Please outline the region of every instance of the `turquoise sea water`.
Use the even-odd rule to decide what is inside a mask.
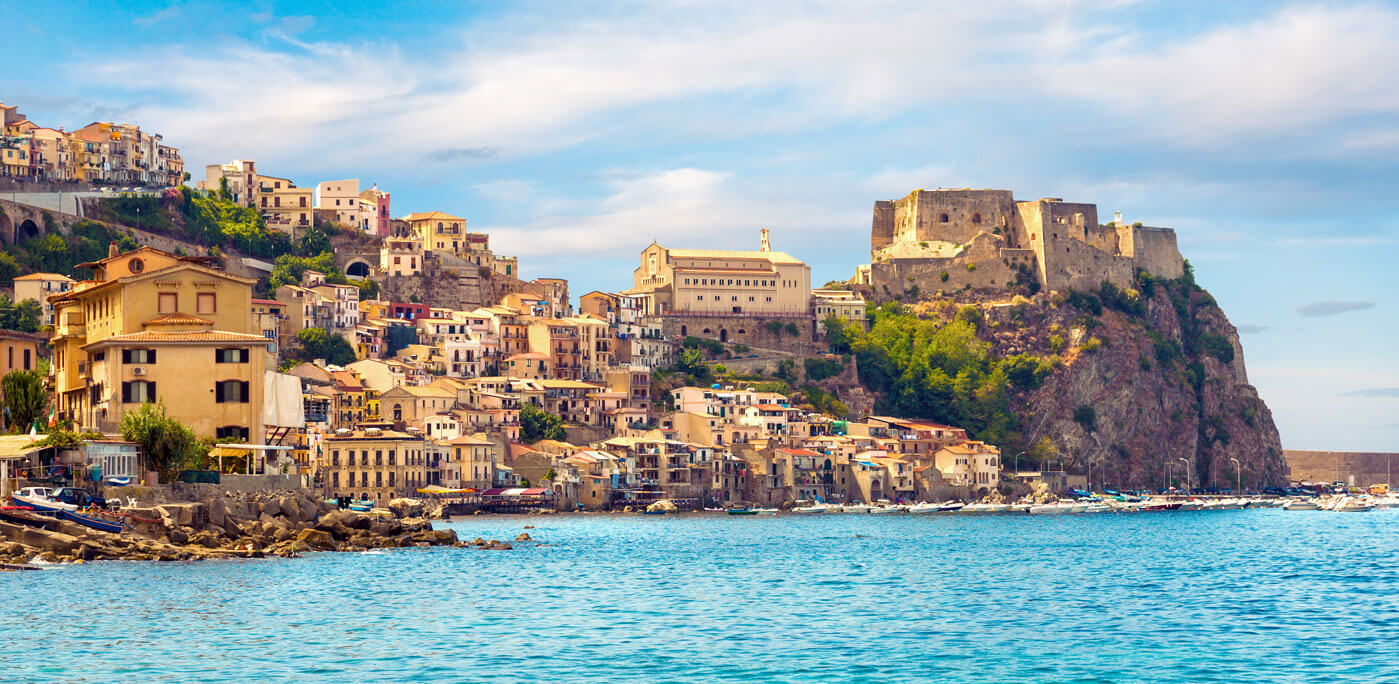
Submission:
[[[735,682],[922,681],[1397,681],[1399,671],[1399,510],[1360,514],[1246,510],[1050,517],[892,516],[857,515],[729,517],[724,515],[476,517],[450,523],[463,538],[513,539],[527,524],[542,547],[523,542],[507,553],[446,548],[312,555],[299,559],[188,563],[102,563],[0,575],[0,633],[10,637],[0,653],[0,681],[731,681]]]

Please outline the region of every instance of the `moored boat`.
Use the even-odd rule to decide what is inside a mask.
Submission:
[[[759,512],[755,509],[743,508],[731,508],[726,510],[727,515],[755,515]]]
[[[1294,500],[1284,505],[1283,508],[1290,511],[1312,511],[1319,510],[1320,506],[1316,502],[1307,500]]]

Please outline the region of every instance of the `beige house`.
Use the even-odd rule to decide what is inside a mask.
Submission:
[[[934,465],[948,484],[971,487],[975,491],[994,491],[999,485],[1000,461],[1000,452],[996,447],[977,441],[968,441],[943,447],[936,451],[934,458]]]
[[[428,462],[425,442],[421,437],[406,433],[371,428],[361,431],[340,431],[324,440],[318,465],[321,482],[329,496],[347,496],[357,499],[386,503],[393,498],[412,495],[416,489],[428,484]]]
[[[313,225],[314,213],[312,190],[308,188],[299,188],[290,179],[258,175],[258,208],[269,226],[295,236]]]
[[[79,282],[71,291],[52,298],[57,322],[52,334],[54,389],[59,413],[83,427],[113,432],[124,414],[145,402],[162,401],[170,415],[201,434],[222,438],[243,438],[254,444],[263,443],[262,378],[270,357],[264,351],[268,340],[252,327],[252,281],[204,266],[201,258],[182,257],[147,247],[79,266],[93,268],[95,280]]]
[[[786,253],[770,251],[767,230],[763,229],[759,251],[736,251],[681,249],[667,249],[654,242],[641,253],[641,264],[634,274],[634,286],[621,294],[640,297],[645,314],[678,313],[711,314],[777,314],[804,315],[808,313],[810,297],[810,267]]]
[[[37,300],[41,305],[42,310],[41,325],[51,326],[54,324],[53,306],[48,297],[66,292],[72,287],[75,281],[68,277],[60,274],[46,273],[33,273],[14,278],[14,301],[18,302],[28,299]]]
[[[437,252],[445,252],[456,254],[465,251],[465,219],[438,211],[422,213],[412,213],[402,219],[407,223],[412,235],[421,242],[424,253]]]
[[[420,426],[422,420],[428,417],[451,409],[456,402],[456,393],[436,386],[399,386],[386,391],[379,395],[381,418],[386,421]]]
[[[205,166],[205,180],[197,182],[197,188],[211,194],[218,194],[225,180],[234,203],[249,207],[259,207],[261,188],[256,170],[256,163],[251,160],[236,159],[226,164],[213,164]]]

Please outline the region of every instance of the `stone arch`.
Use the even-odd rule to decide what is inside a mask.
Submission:
[[[746,330],[742,328],[741,328],[739,329],[738,329],[737,333],[741,335],[746,334]]]
[[[726,328],[720,328],[719,338],[720,342],[728,342],[728,333]]]
[[[14,231],[14,225],[7,212],[0,210],[0,241],[8,243],[13,241]]]
[[[977,224],[982,223],[982,215],[978,212],[972,214],[972,223]]]
[[[371,266],[365,260],[356,258],[346,265],[345,272],[346,276],[351,278],[362,279],[368,277],[371,271]]]
[[[950,220],[949,214],[945,213],[941,213],[939,217],[939,222],[944,223],[948,223]]]
[[[15,233],[15,242],[18,243],[37,237],[41,234],[41,230],[38,225],[31,219],[26,219],[20,223]]]
[[[686,325],[682,325],[680,331],[681,336],[683,337],[687,336],[687,327]]]
[[[705,328],[702,330],[702,334],[712,334],[712,332],[710,328]]]

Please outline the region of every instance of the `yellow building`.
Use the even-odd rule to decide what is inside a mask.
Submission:
[[[634,271],[634,286],[620,294],[636,296],[641,300],[645,314],[680,313],[719,314],[807,315],[810,297],[810,267],[787,253],[770,251],[767,229],[763,229],[759,251],[667,249],[654,242],[641,253],[641,265]]]
[[[56,323],[51,341],[54,357],[52,366],[58,413],[83,427],[115,432],[124,413],[146,402],[163,401],[169,415],[199,433],[224,439],[243,438],[256,445],[264,442],[262,378],[269,360],[264,348],[268,340],[253,330],[251,306],[253,280],[228,274],[203,265],[203,257],[182,257],[147,247],[80,266],[93,269],[95,279],[80,282],[70,291],[52,298]]]
[[[428,483],[428,461],[425,451],[426,444],[422,437],[405,433],[372,428],[355,432],[338,432],[324,440],[318,465],[327,495],[366,499],[385,504],[393,498],[412,495],[416,489]]]
[[[311,188],[298,188],[295,183],[288,179],[262,175],[257,175],[258,192],[258,209],[270,227],[295,235],[311,226],[314,218],[313,193]]]
[[[74,281],[66,276],[50,273],[34,273],[14,278],[13,282],[14,294],[14,302],[20,302],[30,298],[40,302],[42,312],[40,324],[50,326],[54,324],[53,307],[48,297],[68,291],[73,285]]]
[[[435,251],[456,254],[467,252],[465,228],[466,220],[440,211],[422,213],[412,213],[404,218],[413,236],[421,240],[424,253]]]

